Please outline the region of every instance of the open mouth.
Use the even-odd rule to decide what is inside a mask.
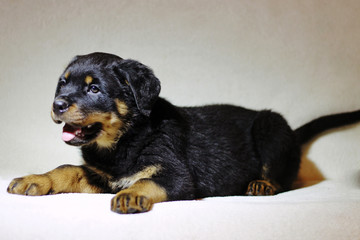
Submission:
[[[86,126],[76,126],[66,123],[65,124],[63,128],[62,139],[65,143],[72,145],[79,146],[84,145],[91,142],[93,140],[99,135],[102,129],[102,124],[100,123],[96,123],[90,124]]]

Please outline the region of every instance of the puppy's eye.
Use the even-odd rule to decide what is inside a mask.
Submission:
[[[60,79],[58,83],[59,86],[61,87],[65,85],[66,85],[66,80],[64,79]]]
[[[93,93],[97,93],[101,90],[95,85],[90,85],[89,87],[89,91],[91,91]]]

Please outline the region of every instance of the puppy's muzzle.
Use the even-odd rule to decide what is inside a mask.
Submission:
[[[69,104],[66,100],[62,99],[57,99],[59,100],[55,100],[53,104],[53,110],[56,115],[60,115],[65,112],[69,109]]]
[[[51,116],[54,122],[59,124],[60,123],[64,121],[64,114],[68,112],[70,108],[71,105],[69,101],[66,97],[56,97],[53,103],[52,109]]]

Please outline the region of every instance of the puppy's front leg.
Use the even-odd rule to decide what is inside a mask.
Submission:
[[[162,202],[167,200],[167,194],[165,189],[156,183],[152,180],[148,179],[141,179],[127,189],[122,190],[112,199],[111,204],[111,210],[118,213],[137,213],[150,211],[154,203]]]
[[[92,185],[90,185],[88,181],[86,167],[82,166],[63,165],[55,169],[44,174],[35,175],[30,175],[23,177],[14,179],[9,185],[7,190],[9,193],[16,194],[35,196],[51,194],[64,193],[97,193],[101,192],[101,189]]]

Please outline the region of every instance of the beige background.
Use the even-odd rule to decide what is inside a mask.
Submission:
[[[44,172],[64,163],[79,164],[81,159],[79,152],[76,148],[65,145],[61,140],[61,127],[50,120],[50,110],[57,79],[69,60],[75,55],[98,51],[110,52],[125,58],[136,59],[153,68],[162,83],[162,96],[178,105],[198,105],[210,103],[230,103],[257,109],[270,108],[282,113],[294,128],[320,115],[360,108],[359,94],[360,90],[360,1],[355,0],[337,1],[333,0],[265,1],[216,1],[212,0],[182,1],[121,1],[109,0],[105,1],[65,0],[61,1],[17,0],[0,0],[0,178],[9,178],[25,174]],[[360,126],[353,126],[319,138],[307,151],[307,166],[316,166],[320,172],[316,171],[308,179],[326,178],[342,180],[360,186],[359,157]]]

